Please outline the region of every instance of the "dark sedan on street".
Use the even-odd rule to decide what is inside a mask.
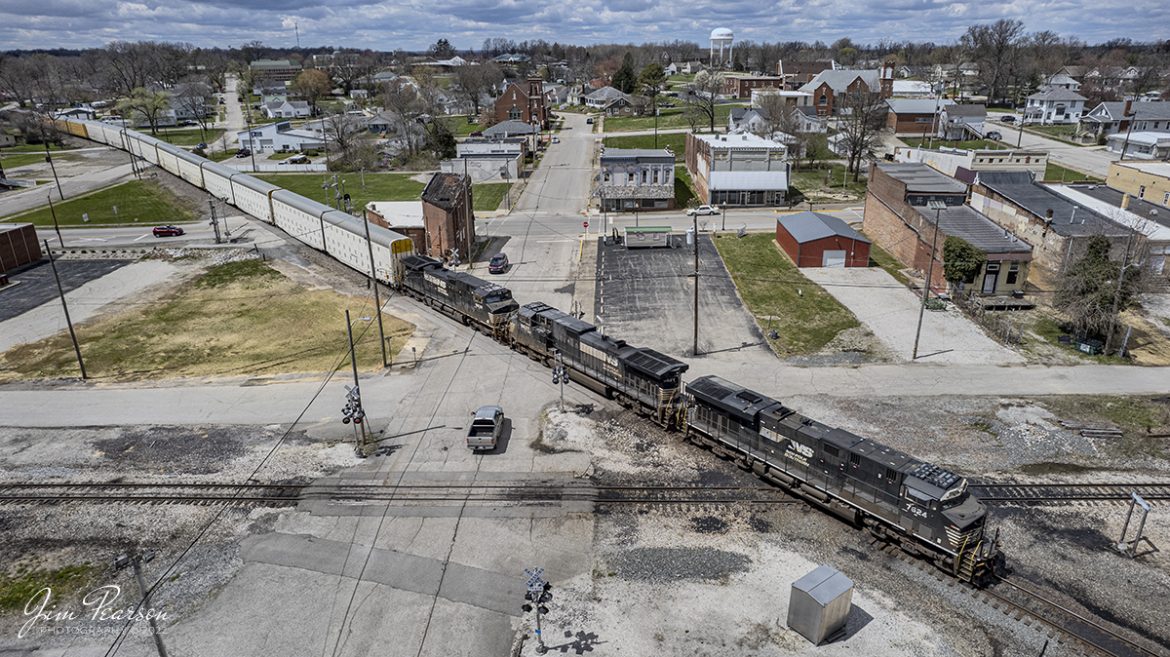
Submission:
[[[171,237],[184,235],[184,230],[179,227],[171,225],[165,226],[157,226],[153,228],[152,232],[155,237]]]
[[[493,256],[489,262],[489,273],[494,274],[501,274],[506,272],[509,267],[509,260],[506,254],[501,252]]]

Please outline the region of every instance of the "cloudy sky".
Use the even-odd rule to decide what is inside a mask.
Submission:
[[[0,0],[0,49],[97,46],[116,39],[181,41],[206,46],[237,46],[252,39],[283,48],[295,46],[294,23],[299,29],[302,46],[339,46],[420,50],[444,36],[459,48],[479,48],[485,38],[536,39],[574,43],[666,41],[681,38],[704,43],[712,27],[729,27],[738,38],[760,41],[833,41],[845,35],[860,43],[875,43],[884,38],[949,43],[971,24],[1005,17],[1023,20],[1029,32],[1047,29],[1093,42],[1123,37],[1141,41],[1170,38],[1170,2],[1163,0],[986,0],[978,2],[939,0],[578,0],[521,3],[516,0],[405,0],[385,3],[362,0]]]

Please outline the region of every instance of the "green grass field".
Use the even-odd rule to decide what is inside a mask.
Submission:
[[[45,162],[45,156],[43,150],[40,152],[29,152],[0,155],[0,165],[6,169],[11,169]]]
[[[692,200],[696,200],[697,198],[693,188],[693,184],[689,173],[684,165],[680,164],[676,164],[674,185],[675,189],[675,202],[677,208],[683,208],[688,207]]]
[[[821,288],[806,278],[774,244],[774,236],[768,232],[739,238],[733,234],[719,234],[714,237],[714,242],[749,311],[765,329],[775,328],[779,334],[778,340],[768,340],[779,355],[786,356],[810,354],[820,350],[842,331],[861,325],[852,313]]]
[[[473,210],[483,212],[495,211],[499,208],[503,200],[504,196],[511,187],[513,183],[482,183],[473,186]]]
[[[26,144],[28,143],[0,148],[0,153],[4,154],[13,153],[44,153],[45,149],[44,144]],[[67,151],[73,149],[63,147],[57,144],[50,144],[49,150],[53,152]]]
[[[1025,131],[1080,146],[1087,145],[1077,141],[1075,137],[1077,130],[1077,125],[1026,125],[1024,128]]]
[[[139,223],[145,225],[173,224],[192,221],[197,217],[176,196],[156,182],[135,180],[60,202],[54,197],[54,207],[59,225],[65,226],[127,224]],[[0,221],[30,222],[40,226],[52,226],[53,222],[51,210],[47,205],[26,213],[4,217]],[[83,221],[83,212],[88,214],[89,222]]]
[[[605,137],[604,146],[615,148],[655,149],[655,135],[631,135],[629,136]],[[669,147],[674,153],[677,161],[683,161],[685,154],[685,147],[686,133],[670,133],[664,134],[660,133],[657,138],[657,148],[664,148]]]
[[[212,144],[223,135],[224,129],[207,129],[202,132],[197,128],[174,129],[166,128],[158,131],[157,138],[168,143],[180,146],[194,146],[202,142]]]
[[[1044,181],[1051,182],[1090,182],[1099,183],[1104,182],[1100,179],[1050,162],[1048,162],[1044,177]]]
[[[365,188],[361,185],[362,178],[360,174],[348,173],[339,177],[345,182],[345,191],[351,195],[353,207],[361,210],[369,201],[401,201],[418,199],[425,185],[412,179],[410,174],[382,173],[365,173]],[[322,184],[332,179],[332,174],[317,173],[301,174],[266,174],[257,174],[257,177],[301,195],[324,203],[332,199],[332,191],[322,189]]]
[[[822,202],[837,200],[836,196],[845,195],[851,198],[864,198],[867,182],[863,179],[853,183],[852,174],[846,174],[844,165],[834,164],[827,168],[793,170],[790,188],[790,197],[795,198],[799,197],[805,201]]]
[[[466,115],[453,115],[441,117],[441,118],[453,135],[458,138],[468,137],[471,132],[479,131],[483,129],[478,123],[468,123]]]
[[[956,141],[947,141],[936,139],[932,141],[928,139],[924,140],[921,138],[899,138],[910,147],[919,147],[925,145],[936,148],[942,146],[953,148],[978,150],[981,149],[1006,149],[1007,147],[1000,143],[992,140],[983,139]]]

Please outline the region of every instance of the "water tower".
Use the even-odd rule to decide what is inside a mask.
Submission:
[[[732,31],[727,28],[715,28],[710,35],[710,43],[709,62],[712,67],[725,67],[731,64],[733,56],[733,42],[734,36]]]

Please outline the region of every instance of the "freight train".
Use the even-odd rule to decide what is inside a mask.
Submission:
[[[980,584],[1005,570],[1005,561],[997,536],[988,536],[986,507],[968,492],[965,478],[881,444],[803,416],[774,399],[713,375],[682,382],[689,365],[652,349],[634,346],[602,333],[594,325],[538,301],[520,306],[507,288],[463,272],[448,270],[437,260],[414,254],[410,238],[377,226],[369,226],[374,253],[372,259],[365,241],[364,221],[135,131],[93,121],[57,120],[57,129],[125,150],[168,171],[354,269],[383,282],[546,365],[559,359],[574,381],[739,464],[768,481],[869,531],[876,537],[929,560],[960,579]]]

